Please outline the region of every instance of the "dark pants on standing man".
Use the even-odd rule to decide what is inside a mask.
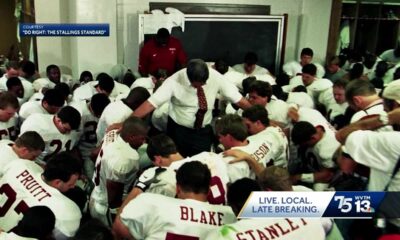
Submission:
[[[176,123],[173,119],[169,117],[167,127],[167,133],[174,141],[178,149],[182,156],[186,157],[195,155],[204,151],[211,151],[211,146],[213,142],[213,131],[211,125],[207,125],[203,128],[195,129],[182,126]]]

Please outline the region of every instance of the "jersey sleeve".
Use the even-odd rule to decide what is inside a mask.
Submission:
[[[186,72],[179,71],[165,80],[164,82],[158,89],[148,100],[155,108],[157,108],[171,99],[172,95],[173,95],[174,89],[176,86],[176,80],[179,76],[179,75],[183,73],[186,74]]]
[[[217,81],[219,85],[219,91],[220,93],[224,98],[225,99],[232,103],[238,103],[242,98],[242,96],[239,91],[237,87],[231,82],[223,81],[225,80],[222,75],[221,75],[214,70],[210,70],[210,77],[213,77],[218,78]]]
[[[386,132],[364,131],[360,130],[354,132],[349,135],[345,143],[346,151],[355,161],[362,164],[381,171],[386,172],[391,172],[400,154],[400,147],[396,140],[400,137],[400,132]]]
[[[235,181],[245,177],[254,179],[255,178],[246,162],[236,162],[238,163],[229,164],[228,162],[227,167],[229,180],[231,183],[235,182]],[[226,161],[227,161],[227,159],[223,160]]]
[[[108,160],[104,162],[108,165],[109,170],[106,177],[109,180],[122,183],[127,183],[128,180],[132,180],[132,176],[138,171],[139,167],[139,156],[136,151],[125,152],[127,151],[122,152],[112,148],[115,144],[109,146],[105,149],[103,158]]]
[[[42,129],[40,126],[40,122],[41,122],[37,114],[32,114],[26,119],[25,120],[21,126],[20,133],[21,134],[22,134],[27,131],[35,131],[40,133],[39,131],[43,130]]]
[[[154,210],[154,206],[152,206],[155,199],[151,199],[147,198],[147,194],[143,193],[134,199],[129,202],[124,208],[120,216],[122,222],[129,230],[134,239],[145,239],[151,225],[157,226],[157,220],[158,218],[156,214],[152,214]]]
[[[62,216],[57,216],[56,224],[55,229],[56,229],[64,235],[68,237],[73,237],[80,226],[81,214],[80,210],[76,204],[71,201],[70,201],[63,203],[62,209],[66,210],[62,213]]]
[[[23,104],[22,105],[19,111],[19,115],[22,120],[24,120],[29,116],[30,112],[31,104],[32,106],[33,102],[27,102]]]

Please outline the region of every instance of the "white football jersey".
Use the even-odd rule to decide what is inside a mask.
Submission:
[[[225,80],[230,82],[234,84],[239,90],[243,90],[243,88],[242,84],[243,80],[247,78],[247,77],[245,74],[237,72],[236,70],[229,70],[223,75],[225,79]]]
[[[332,103],[328,108],[328,116],[330,121],[334,120],[334,118],[340,115],[344,115],[346,110],[349,106],[347,102],[345,102],[341,104],[339,104],[335,102],[336,103]]]
[[[266,74],[269,74],[269,71],[265,68],[258,65],[255,65],[255,68],[252,73],[248,74],[245,71],[244,67],[244,63],[239,63],[241,64],[237,64],[232,67],[234,70],[240,73],[246,74],[246,75],[250,76]]]
[[[133,110],[121,100],[110,103],[107,106],[104,110],[98,122],[98,125],[96,131],[98,141],[99,141],[104,137],[107,127],[115,123],[119,123],[123,122],[132,115],[133,111]]]
[[[111,101],[113,101],[120,95],[128,95],[130,91],[130,88],[124,84],[120,83],[116,81],[114,81],[114,87],[109,97]]]
[[[291,78],[302,73],[302,67],[299,61],[291,61],[291,62],[285,63],[283,66],[283,71],[291,77]],[[323,66],[321,64],[313,62],[317,69],[316,75],[318,78],[322,78],[325,74],[325,70]]]
[[[142,87],[146,89],[151,94],[153,94],[154,89],[155,85],[152,79],[152,77],[141,77],[143,78],[139,78],[134,81],[131,86],[130,89],[133,89],[137,87]]]
[[[356,162],[364,165],[370,168],[370,173],[368,185],[368,191],[383,191],[390,180],[394,168],[400,155],[400,146],[398,139],[400,136],[400,132],[396,131],[379,132],[373,131],[365,131],[359,130],[350,134],[347,139],[345,144],[346,150],[345,150]],[[387,191],[400,191],[400,172],[398,172],[392,180]]]
[[[98,93],[95,87],[98,83],[98,81],[92,81],[75,89],[73,93],[73,101],[90,101],[90,100],[94,94]]]
[[[0,121],[0,140],[5,139],[15,140],[17,136],[17,130],[18,118],[16,113],[14,116],[10,118],[7,122],[4,122]]]
[[[67,151],[72,150],[77,141],[77,135],[76,131],[71,131],[70,133],[62,134],[57,128],[54,123],[54,118],[55,116],[47,114],[42,114],[36,113],[28,117],[23,123],[21,127],[21,134],[28,131],[36,131],[43,139],[45,143],[45,149],[42,153],[37,159],[39,161],[43,161],[48,158],[62,151]]]
[[[233,147],[236,149],[239,148],[243,151],[251,155],[256,161],[264,166],[266,166],[273,157],[271,142],[272,141],[267,141],[263,135],[260,135],[256,136],[255,135],[252,137],[247,139],[248,143],[246,146],[237,147]]]
[[[306,151],[306,160],[310,167],[316,171],[322,168],[334,168],[336,165],[333,160],[333,155],[341,145],[336,139],[334,132],[327,130],[324,134],[322,138],[312,147],[308,148]]]
[[[19,111],[19,115],[21,120],[23,121],[31,115],[35,113],[45,114],[49,114],[50,115],[42,105],[42,101],[29,101],[23,104],[22,105]]]
[[[139,156],[136,150],[134,149],[118,135],[117,137],[116,131],[110,131],[106,136],[103,142],[102,148],[97,158],[95,166],[95,172],[93,178],[93,180],[95,187],[91,195],[91,199],[104,206],[108,207],[107,186],[107,180],[121,183],[127,186],[131,184],[135,178],[136,174],[139,169]]]
[[[278,166],[286,168],[288,159],[288,140],[286,136],[280,127],[269,126],[262,131],[254,135],[248,137],[249,142],[256,141],[264,141],[270,148],[271,154],[269,155],[272,159],[267,160],[266,164],[270,166],[271,165]]]
[[[29,98],[33,95],[34,91],[32,84],[24,78],[22,77],[18,77],[20,80],[22,84],[24,90],[24,94],[22,98],[18,98],[19,102],[22,103],[26,102]],[[7,74],[4,74],[0,79],[0,92],[4,92],[8,90],[7,85],[6,86],[7,82],[8,78],[7,79]]]
[[[1,78],[0,79],[0,92],[4,92],[8,90],[6,84],[8,79],[7,74],[3,74]]]
[[[83,158],[90,158],[90,155],[93,149],[96,148],[97,140],[97,136],[96,131],[99,118],[97,117],[90,111],[88,103],[85,101],[78,102],[73,102],[69,105],[78,110],[81,115],[80,134],[78,147],[80,151]]]
[[[229,163],[229,162],[233,160],[234,160],[234,158],[229,156],[228,157],[224,157],[223,160],[227,163],[229,179],[229,182],[233,183],[234,182],[242,178],[249,178],[254,179],[257,177],[256,176],[247,163],[242,161],[243,162]],[[236,149],[241,150],[249,154],[253,154],[253,149],[248,147],[248,145],[246,146],[238,147],[234,147],[231,149]],[[220,154],[222,158],[222,153],[220,153]]]
[[[289,92],[288,95],[288,97],[286,101],[289,104],[295,104],[300,107],[303,107],[314,108],[314,102],[312,98],[307,93],[303,92]]]
[[[243,219],[234,223],[222,226],[216,230],[211,231],[207,237],[207,239],[218,240],[234,240],[238,239],[249,240],[273,239],[286,240],[290,240],[294,239],[305,240],[313,239],[318,240],[325,240],[326,234],[323,225],[319,219],[311,219],[295,218],[291,219],[287,218],[275,219],[266,218],[262,219]]]
[[[35,238],[22,237],[12,232],[9,233],[5,232],[1,232],[0,235],[0,240],[37,240],[39,239]]]
[[[23,77],[19,77],[19,79],[20,79],[24,89],[24,94],[22,99],[18,99],[23,103],[27,102],[34,93],[33,84],[24,78]]]
[[[266,103],[266,108],[268,112],[268,118],[271,120],[276,121],[282,123],[285,128],[289,124],[289,120],[288,115],[289,105],[285,102],[279,99],[278,99],[274,96],[272,96],[270,102]]]
[[[300,107],[298,110],[299,118],[298,122],[299,121],[305,121],[310,123],[314,126],[322,126],[325,130],[326,131],[331,131],[336,132],[336,130],[327,120],[320,112],[314,109]]]
[[[164,196],[157,194],[147,193],[143,193],[136,198],[130,201],[124,208],[120,216],[123,224],[128,228],[131,235],[136,239],[158,240],[161,239],[209,239],[205,237],[210,231],[216,229],[220,226],[235,222],[236,218],[230,207],[219,205],[212,205],[208,203],[190,199],[177,199]]]
[[[227,185],[229,181],[228,169],[226,164],[221,157],[221,155],[211,152],[202,152],[202,153],[186,158],[182,160],[172,162],[170,166],[173,170],[177,171],[184,163],[194,161],[199,161],[202,163],[207,165],[211,173],[210,192],[208,196],[208,202],[212,204],[225,204],[226,202]]]
[[[0,161],[0,165],[3,168],[14,160],[19,159],[18,155],[16,154],[12,148],[12,147],[14,143],[10,140],[0,140],[0,157],[1,155]],[[0,177],[1,179],[2,175],[0,172]]]
[[[32,84],[35,91],[37,92],[41,90],[43,88],[53,89],[54,88],[56,84],[48,79],[46,76],[45,78],[41,78],[34,80]]]
[[[0,202],[4,203],[1,209],[0,228],[8,231],[15,227],[22,218],[22,213],[30,207],[37,206],[45,206],[50,207],[56,218],[55,232],[59,231],[64,235],[71,238],[75,233],[79,226],[81,217],[81,213],[79,207],[72,201],[66,197],[58,190],[45,183],[42,179],[42,175],[43,169],[38,165],[32,161],[18,160],[9,164],[2,170],[4,174],[0,181],[0,187],[2,194],[0,197]]]
[[[165,170],[157,175],[156,177],[156,181],[150,184],[150,186],[144,191],[150,193],[160,194],[165,196],[174,197],[176,196],[176,171],[173,169],[169,167],[162,167]],[[140,186],[140,181],[143,179],[147,180],[152,178],[156,174],[156,170],[160,168],[160,167],[156,166],[155,167],[151,167],[147,169],[142,173],[138,179],[137,187],[139,184]]]
[[[353,123],[363,119],[368,118],[368,116],[375,116],[385,112],[382,99],[380,99],[374,102],[364,109],[357,112],[352,116],[350,123]],[[388,125],[375,130],[379,132],[389,131],[393,131],[393,130],[392,126]]]
[[[42,93],[42,89],[41,91],[35,93],[30,97],[29,101],[40,101],[44,98],[44,94]]]

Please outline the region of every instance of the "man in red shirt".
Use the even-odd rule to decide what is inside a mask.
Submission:
[[[157,33],[156,37],[146,42],[141,50],[139,58],[139,71],[142,76],[146,76],[155,72],[159,69],[163,69],[167,70],[169,76],[171,75],[181,68],[185,66],[187,61],[187,57],[179,40],[171,36],[170,35],[168,30],[164,28],[160,28]]]

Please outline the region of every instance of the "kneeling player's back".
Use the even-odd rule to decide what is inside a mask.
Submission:
[[[3,171],[4,175],[0,181],[0,188],[4,194],[0,196],[0,201],[4,203],[0,211],[0,228],[6,231],[10,230],[17,225],[18,221],[22,218],[22,213],[26,211],[29,207],[38,206],[46,206],[50,208],[56,217],[56,223],[55,227],[56,231],[61,232],[64,236],[72,237],[75,233],[79,226],[81,215],[80,211],[77,205],[56,189],[50,186],[43,181],[41,176],[43,171],[38,165],[30,161],[19,159],[7,165]]]
[[[205,239],[209,231],[216,229],[220,226],[235,222],[236,218],[230,207],[226,206],[214,205],[191,199],[178,199],[167,197],[161,195],[148,193],[143,193],[129,203],[124,209],[121,215],[121,220],[135,239],[177,239],[177,237],[192,237],[198,239]]]

